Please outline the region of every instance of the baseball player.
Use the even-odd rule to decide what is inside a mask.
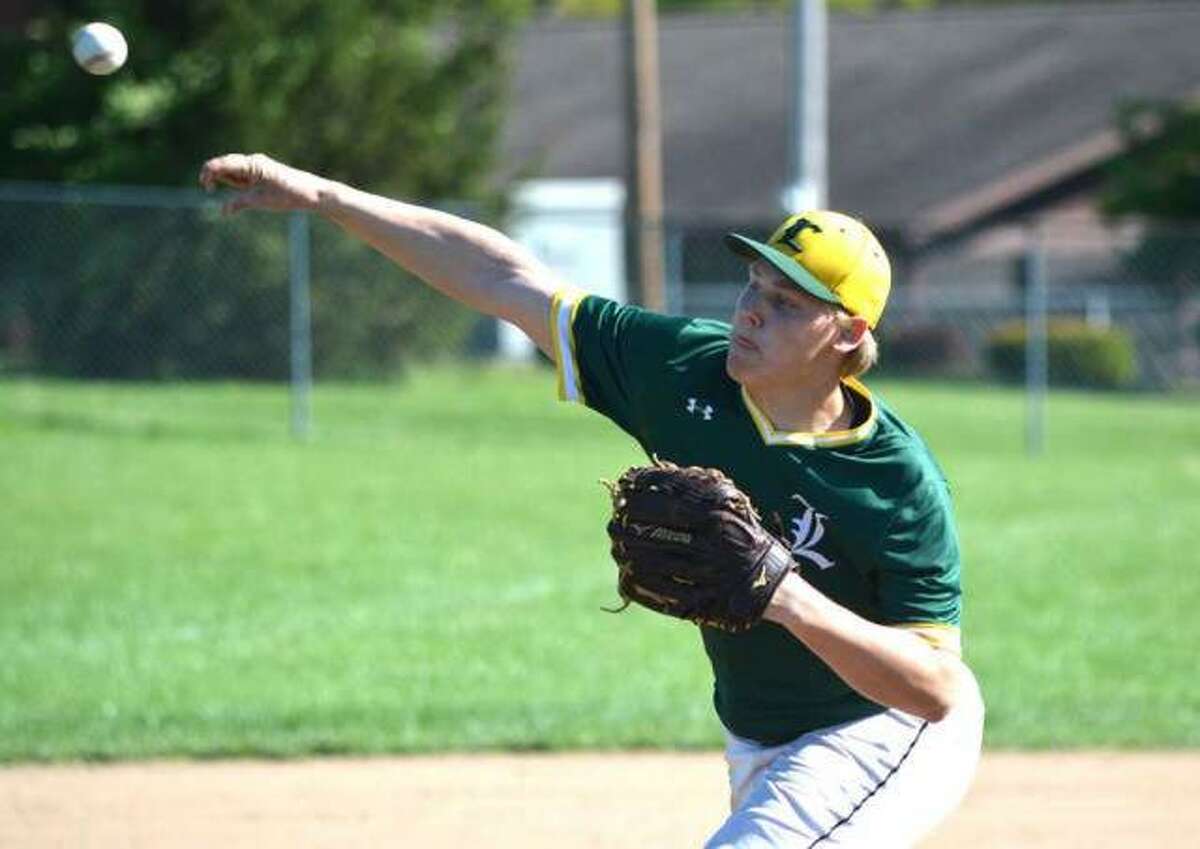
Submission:
[[[960,658],[960,556],[947,481],[920,437],[859,379],[876,360],[875,330],[891,288],[888,258],[866,226],[851,217],[819,210],[789,217],[765,242],[730,233],[726,245],[747,261],[747,280],[730,323],[663,316],[577,291],[500,232],[447,214],[363,192],[257,155],[230,154],[206,162],[199,177],[206,188],[224,185],[240,190],[225,208],[306,209],[327,217],[450,297],[519,326],[557,365],[560,398],[585,404],[613,420],[652,456],[682,465],[720,468],[748,495],[763,516],[774,516],[795,565],[778,584],[757,625],[737,634],[706,626],[699,629],[714,673],[713,703],[725,732],[731,796],[731,811],[707,847],[900,847],[913,845],[961,802],[975,770],[981,745],[983,706],[973,675]]]

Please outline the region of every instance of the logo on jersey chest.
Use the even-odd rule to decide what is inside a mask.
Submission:
[[[785,538],[793,558],[799,561],[808,561],[823,570],[833,567],[835,562],[815,549],[825,535],[824,521],[829,516],[817,512],[800,494],[793,494],[792,499],[800,503],[803,509],[799,515],[791,519]]]

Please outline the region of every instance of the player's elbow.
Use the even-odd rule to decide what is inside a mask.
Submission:
[[[975,691],[973,677],[967,668],[958,657],[946,652],[937,652],[938,658],[925,685],[921,687],[913,711],[923,719],[933,723],[941,722],[952,712],[959,708]]]
[[[947,717],[955,707],[955,699],[948,694],[940,693],[931,693],[925,695],[920,704],[916,706],[914,712],[921,718],[932,723],[938,723]]]

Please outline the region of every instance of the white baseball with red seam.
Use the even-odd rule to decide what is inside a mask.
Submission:
[[[73,37],[72,50],[76,62],[87,72],[96,75],[105,75],[113,73],[124,64],[128,55],[128,45],[121,31],[112,25],[101,22],[91,22],[80,28]]]

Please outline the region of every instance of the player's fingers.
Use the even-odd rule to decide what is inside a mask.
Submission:
[[[241,154],[228,154],[210,159],[203,165],[200,174],[200,182],[203,188],[209,191],[222,184],[237,188],[248,188],[261,176],[261,171],[255,168],[251,157]]]
[[[199,176],[199,181],[202,187],[206,190],[211,191],[221,182],[222,176],[222,172],[225,166],[224,160],[228,157],[214,157],[206,161],[202,166]]]

